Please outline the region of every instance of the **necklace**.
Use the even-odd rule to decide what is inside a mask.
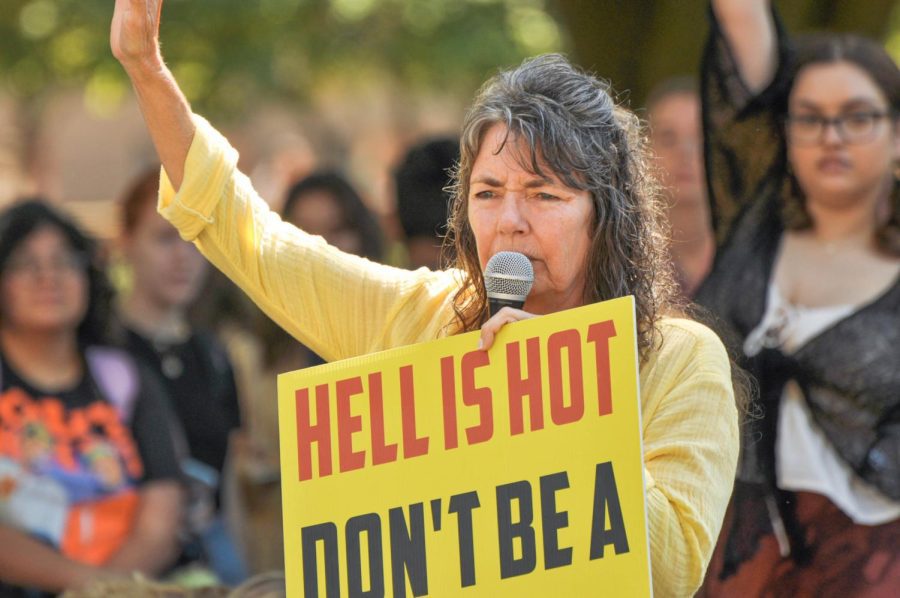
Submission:
[[[178,356],[172,353],[168,353],[161,356],[161,370],[166,377],[170,379],[175,379],[181,376],[184,371],[184,364],[182,359]]]
[[[156,326],[155,333],[150,332],[147,327],[137,318],[127,318],[130,322],[131,327],[141,336],[149,341],[159,359],[161,373],[168,379],[173,380],[178,378],[185,372],[185,363],[179,352],[180,347],[190,338],[191,332],[190,326],[182,319],[169,320],[162,325]]]
[[[161,334],[151,335],[149,339],[160,361],[160,368],[163,375],[170,380],[178,379],[185,371],[184,361],[180,354],[180,349],[190,336],[190,328],[183,322]]]
[[[178,345],[154,337],[151,342],[156,353],[160,360],[160,369],[164,376],[170,380],[178,378],[184,373],[185,368],[183,360],[177,351]]]

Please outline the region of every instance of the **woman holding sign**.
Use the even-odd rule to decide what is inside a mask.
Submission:
[[[285,329],[329,361],[482,328],[482,348],[489,349],[498,330],[506,323],[630,294],[636,300],[648,518],[654,589],[658,596],[690,596],[702,580],[730,495],[737,456],[737,416],[728,357],[716,335],[697,323],[665,316],[675,312],[672,276],[666,260],[659,204],[642,146],[637,117],[613,104],[607,87],[558,56],[539,57],[489,80],[478,96],[465,121],[450,229],[457,255],[456,268],[446,271],[406,271],[379,265],[342,252],[278,219],[236,168],[237,153],[203,118],[193,114],[161,57],[158,39],[160,0],[117,0],[111,35],[112,49],[131,79],[164,167],[159,210]],[[534,285],[522,309],[505,308],[490,318],[482,271],[489,258],[501,250],[523,253],[534,268]]]

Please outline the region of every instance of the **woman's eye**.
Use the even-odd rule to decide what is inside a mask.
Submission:
[[[845,116],[844,119],[847,124],[852,127],[858,127],[870,125],[870,122],[874,121],[874,115],[870,113],[852,113]]]
[[[538,198],[542,200],[555,200],[559,199],[558,196],[545,192],[542,192],[538,193]]]
[[[494,192],[489,190],[483,190],[475,193],[474,197],[480,199],[490,199],[495,196]]]

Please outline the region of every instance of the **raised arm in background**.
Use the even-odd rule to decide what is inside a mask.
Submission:
[[[183,178],[184,164],[195,131],[191,116],[191,109],[168,67],[164,64],[159,45],[159,26],[163,0],[116,0],[110,35],[111,48],[114,55],[124,68],[132,83],[148,129],[166,173],[176,190],[180,187]]]
[[[717,242],[720,246],[726,241],[734,221],[746,206],[761,197],[772,197],[771,189],[763,192],[763,184],[780,184],[785,161],[784,146],[779,123],[774,109],[783,79],[789,42],[773,11],[769,0],[712,0],[710,14],[711,28],[702,63],[701,84],[704,137],[704,156],[713,226]]]
[[[776,31],[770,5],[771,0],[712,0],[712,7],[720,27],[730,47],[740,75],[748,90],[754,95],[764,90],[773,80],[777,66]]]

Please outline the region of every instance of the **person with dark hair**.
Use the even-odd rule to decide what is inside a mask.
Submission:
[[[153,576],[165,571],[176,555],[182,495],[173,439],[165,423],[169,418],[161,391],[154,378],[125,352],[109,347],[110,287],[99,264],[95,245],[73,223],[40,200],[29,200],[12,206],[0,216],[0,488],[0,596],[34,596],[80,586],[96,578],[137,571]]]
[[[652,89],[646,102],[651,148],[658,164],[670,233],[670,252],[676,273],[676,279],[685,297],[692,297],[701,282],[707,275],[713,259],[715,244],[712,232],[703,166],[702,135],[699,88],[696,79],[689,77],[675,77],[663,81]]]
[[[212,333],[194,328],[188,318],[188,309],[202,287],[208,265],[195,247],[179,238],[177,231],[156,212],[156,201],[159,190],[159,169],[151,169],[134,180],[121,202],[122,227],[121,249],[132,273],[130,289],[120,305],[119,311],[126,333],[126,347],[161,378],[187,444],[181,467],[191,483],[187,523],[189,533],[178,565],[204,561],[224,583],[237,583],[246,575],[220,513],[222,480],[231,433],[240,427],[241,417],[232,365],[225,350]]]
[[[381,230],[375,217],[349,182],[340,174],[329,170],[309,175],[293,184],[288,191],[281,212],[282,219],[312,235],[320,236],[329,244],[344,252],[378,262],[384,258],[384,251]],[[297,341],[271,320],[265,319],[260,335],[264,346],[264,364],[267,370],[277,373],[325,363],[322,358]]]
[[[288,190],[282,210],[282,219],[296,224],[303,223],[303,228],[312,234],[324,237],[329,243],[344,251],[373,260],[380,260],[383,254],[383,237],[378,221],[351,184],[339,173],[332,171],[322,171],[310,175],[296,182]]]
[[[278,324],[328,361],[481,329],[481,349],[488,350],[504,324],[626,295],[634,295],[636,310],[649,545],[655,594],[689,596],[700,584],[729,499],[737,458],[738,414],[728,355],[716,335],[699,323],[678,318],[674,283],[660,226],[661,209],[636,116],[614,103],[607,86],[557,55],[539,56],[488,80],[465,118],[448,231],[457,251],[453,268],[441,271],[396,269],[347,254],[277,218],[236,167],[237,152],[203,118],[194,115],[162,60],[158,41],[160,2],[147,0],[118,0],[113,20],[111,46],[133,83],[147,123],[165,168],[159,204],[162,213],[218,267],[234,279]],[[521,310],[506,307],[491,317],[482,273],[488,259],[501,249],[522,252],[532,263],[536,280]]]
[[[704,114],[708,174],[721,245],[713,271],[698,293],[698,301],[718,314],[724,332],[742,347],[747,365],[759,380],[759,418],[748,427],[731,513],[705,587],[709,596],[895,596],[900,585],[900,298],[900,190],[895,177],[900,144],[900,70],[884,49],[871,40],[849,35],[827,35],[792,41],[785,33],[768,0],[715,0],[712,5],[713,29],[704,60]]]
[[[443,239],[447,232],[450,198],[447,188],[450,183],[453,169],[459,159],[459,140],[448,138],[436,138],[424,141],[411,148],[394,171],[398,217],[405,236],[405,243],[411,268],[425,267],[435,270],[440,269]],[[447,257],[452,262],[452,250]]]

